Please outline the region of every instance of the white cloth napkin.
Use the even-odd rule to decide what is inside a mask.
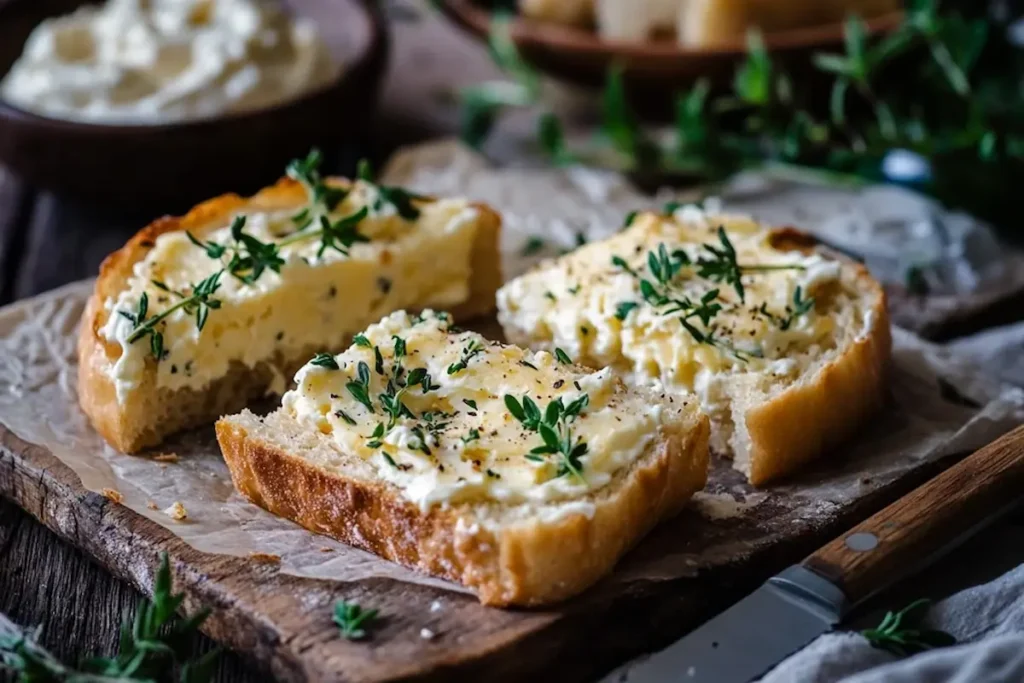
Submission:
[[[962,591],[933,606],[926,617],[926,626],[943,630],[957,637],[961,645],[927,652],[901,660],[886,652],[874,648],[857,633],[828,634],[819,638],[810,645],[782,663],[762,679],[762,683],[945,683],[1024,683],[1024,564],[994,581]]]

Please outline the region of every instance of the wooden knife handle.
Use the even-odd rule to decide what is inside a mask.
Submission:
[[[921,569],[940,552],[948,550],[1016,503],[1024,500],[1024,425],[979,450],[964,460],[857,526],[805,559],[803,565],[827,578],[842,589],[851,605],[855,605],[915,570]]]

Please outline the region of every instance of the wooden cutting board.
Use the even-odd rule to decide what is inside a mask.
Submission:
[[[798,495],[773,494],[743,515],[714,519],[691,510],[661,527],[628,556],[613,576],[575,600],[549,610],[505,611],[482,607],[468,595],[417,583],[372,578],[345,583],[299,578],[281,573],[275,563],[199,552],[153,522],[85,488],[75,474],[45,449],[23,441],[0,425],[0,494],[11,498],[53,530],[87,552],[108,569],[148,593],[161,552],[170,554],[176,587],[186,593],[188,613],[206,604],[215,610],[204,628],[212,637],[259,661],[283,681],[389,681],[393,680],[510,681],[543,674],[544,680],[582,681],[592,679],[637,654],[667,644],[758,583],[961,458],[954,456],[917,466],[895,479],[861,480],[862,495],[846,505],[808,514],[808,503]],[[379,609],[383,620],[368,642],[354,643],[339,638],[331,619],[333,603],[341,598]],[[716,461],[709,490],[753,493],[726,464]],[[652,575],[651,567],[665,566],[663,576]],[[643,577],[632,570],[643,565]]]

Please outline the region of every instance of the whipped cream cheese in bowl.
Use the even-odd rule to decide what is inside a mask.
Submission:
[[[0,160],[28,182],[61,192],[146,205],[162,202],[167,210],[231,191],[246,192],[262,186],[292,159],[317,146],[329,151],[358,136],[374,109],[387,54],[387,26],[376,4],[353,0],[54,0],[11,0],[0,4]]]
[[[276,0],[107,0],[104,5],[84,5],[69,15],[47,19],[34,28],[20,57],[0,83],[0,98],[26,111],[54,118],[110,123],[143,124],[184,120],[250,111],[283,103],[325,87],[339,75],[342,65],[335,62],[312,19],[290,15]]]

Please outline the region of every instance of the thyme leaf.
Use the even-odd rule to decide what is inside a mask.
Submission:
[[[472,340],[464,347],[459,361],[450,365],[447,370],[447,375],[453,375],[467,368],[472,359],[485,351],[483,346],[478,340]]]
[[[534,462],[546,462],[549,456],[556,456],[558,468],[556,472],[557,478],[569,475],[584,480],[582,463],[580,458],[588,452],[588,445],[581,439],[573,439],[572,425],[589,403],[589,396],[584,394],[566,406],[560,398],[550,402],[543,412],[529,396],[525,395],[520,402],[511,394],[504,396],[505,404],[510,413],[529,431],[536,432],[541,438],[543,444],[534,448],[524,457]]]
[[[365,609],[354,602],[340,601],[335,604],[333,620],[338,627],[342,637],[348,640],[362,640],[368,636],[368,627],[378,619],[378,609]]]
[[[956,639],[951,635],[943,631],[923,628],[920,625],[930,601],[925,598],[912,603],[899,612],[888,612],[878,627],[861,631],[861,635],[874,647],[885,650],[902,657],[932,649],[956,645]]]
[[[176,663],[181,667],[180,682],[185,683],[207,683],[213,679],[214,667],[220,650],[215,650],[190,661],[183,646],[209,615],[209,610],[203,610],[181,620],[175,616],[183,603],[185,595],[173,593],[173,584],[168,555],[163,553],[155,576],[153,598],[142,605],[133,623],[122,623],[119,651],[114,657],[94,657],[87,660],[77,669],[64,664],[37,642],[41,629],[23,630],[0,616],[0,670],[6,669],[18,674],[18,681],[46,683],[137,683],[172,680],[170,673]]]

